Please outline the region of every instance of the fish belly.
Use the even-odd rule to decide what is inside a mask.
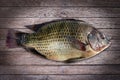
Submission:
[[[83,53],[83,52],[73,47],[69,42],[59,41],[56,41],[52,42],[48,43],[50,44],[45,45],[41,45],[41,48],[39,43],[39,49],[38,47],[34,48],[43,55],[49,59],[59,61],[63,61],[74,58],[78,58],[82,57]]]

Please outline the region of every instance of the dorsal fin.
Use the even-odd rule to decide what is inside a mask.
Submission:
[[[34,25],[30,25],[24,26],[27,28],[35,32],[37,32],[38,29],[42,27],[41,24],[36,24]]]
[[[43,23],[39,24],[28,25],[26,26],[25,27],[33,31],[37,32],[37,30],[45,25],[56,22],[63,21],[78,21],[85,22],[81,20],[71,19],[57,19],[59,20],[55,20]]]

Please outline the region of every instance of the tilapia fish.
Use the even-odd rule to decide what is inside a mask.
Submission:
[[[48,59],[58,61],[64,61],[78,59],[82,59],[91,57],[99,53],[105,49],[109,46],[110,46],[110,38],[106,36],[106,35],[102,33],[91,25],[85,22],[80,20],[70,19],[62,19],[64,20],[59,20],[48,22],[42,24],[36,25],[30,28],[35,32],[33,33],[28,33],[16,32],[16,36],[13,36],[13,31],[9,30],[8,33],[6,42],[8,47],[12,47],[16,44],[19,46],[23,46],[23,47],[35,49],[37,52],[44,56]]]

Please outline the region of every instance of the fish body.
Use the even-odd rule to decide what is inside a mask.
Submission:
[[[47,24],[42,25],[34,26],[32,30],[36,31],[34,33],[26,34],[22,34],[20,37],[19,42],[21,45],[26,47],[35,49],[38,52],[43,55],[48,59],[54,60],[57,61],[66,61],[72,59],[79,59],[86,58],[90,57],[99,53],[109,46],[110,45],[110,41],[106,38],[106,36],[96,29],[90,25],[83,21],[71,19],[68,19],[64,20],[59,20],[47,23]]]

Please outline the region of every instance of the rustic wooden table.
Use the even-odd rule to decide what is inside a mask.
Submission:
[[[120,0],[0,0],[0,80],[120,80],[120,27]],[[21,48],[9,49],[5,46],[5,41],[7,32],[9,28],[19,29],[20,30],[29,32],[29,30],[25,28],[25,26],[30,25],[43,23],[44,22],[53,20],[58,19],[62,19],[64,18],[71,18],[83,20],[91,24],[100,30],[112,37],[112,43],[111,47],[106,50],[98,55],[89,59],[84,60],[73,63],[66,63],[56,62],[45,59],[38,55],[36,55]]]

